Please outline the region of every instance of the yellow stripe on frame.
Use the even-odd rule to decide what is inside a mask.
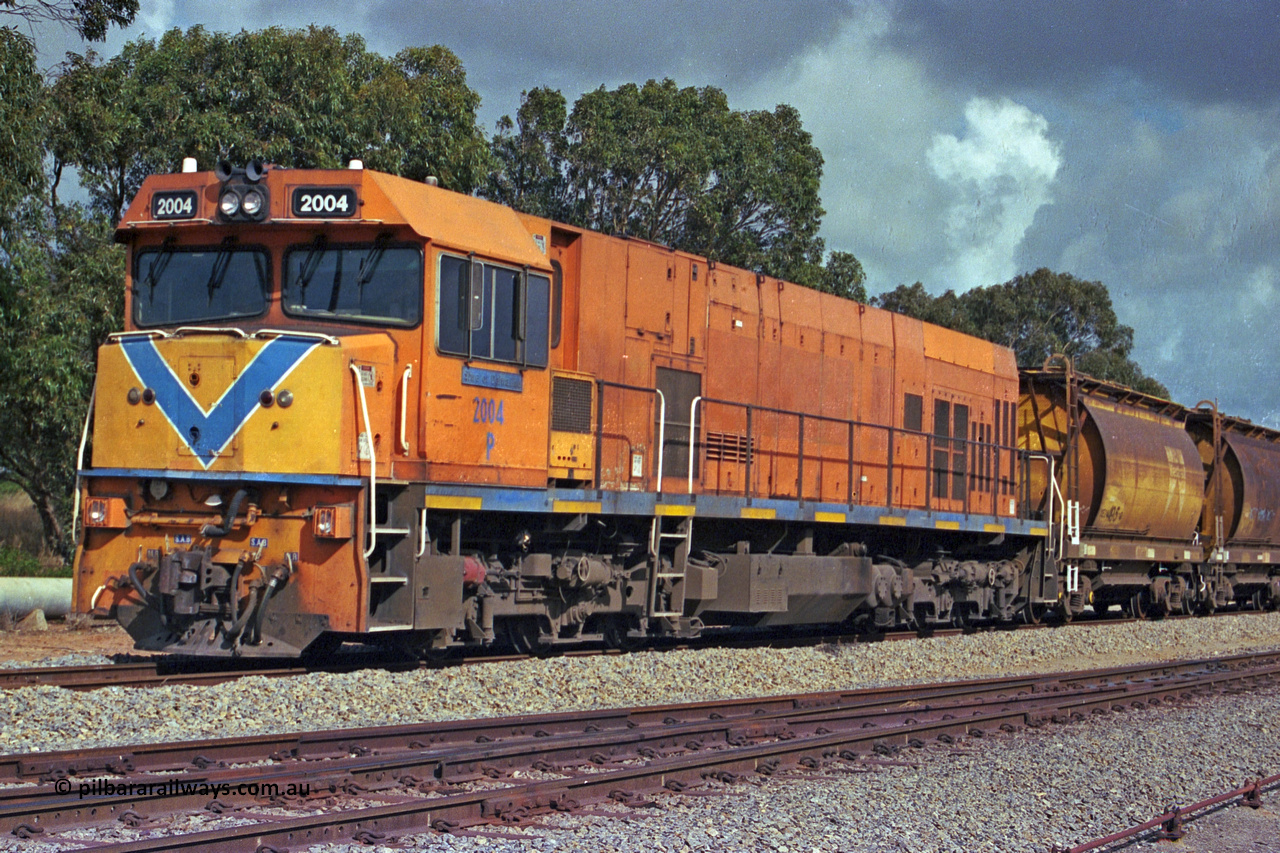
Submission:
[[[992,533],[1006,533],[1006,527],[1002,524],[984,524],[984,531]]]
[[[462,496],[430,495],[425,498],[424,506],[428,509],[461,510],[478,510],[482,508],[482,498],[473,496]]]
[[[740,511],[740,517],[745,519],[770,520],[776,518],[776,510],[771,508],[742,508]]]
[[[815,521],[822,522],[844,523],[847,519],[846,513],[826,512],[815,512],[814,516]]]
[[[890,526],[906,526],[906,519],[901,517],[891,516],[881,516],[879,519],[879,524]]]
[[[692,505],[674,504],[657,504],[655,507],[655,515],[660,516],[689,517],[696,515],[696,507]]]
[[[1048,536],[1048,529],[1041,527],[1034,527],[1029,530],[1030,535],[1043,536]]]
[[[587,514],[600,514],[602,511],[602,502],[554,500],[552,511],[556,513]]]
[[[945,530],[960,530],[960,523],[953,521],[942,521],[940,520],[935,522],[935,528]]]

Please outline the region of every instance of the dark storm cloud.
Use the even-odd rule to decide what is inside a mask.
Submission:
[[[571,103],[585,90],[669,76],[682,85],[713,85],[728,89],[747,86],[769,76],[791,60],[834,39],[862,3],[858,0],[705,0],[696,3],[665,0],[568,0],[550,5],[517,0],[383,0],[357,4],[346,0],[318,0],[305,4],[284,4],[270,0],[240,0],[236,2],[144,0],[137,23],[127,33],[114,33],[105,53],[109,55],[142,31],[153,37],[172,27],[186,28],[197,23],[218,31],[256,30],[267,26],[300,27],[313,24],[363,36],[370,49],[389,56],[408,46],[443,44],[463,61],[470,85],[482,95],[481,119],[490,126],[500,114],[516,112],[520,92],[542,85],[561,89]]]
[[[376,27],[388,26],[399,40],[446,44],[473,54],[486,54],[487,76],[517,80],[525,87],[536,85],[548,69],[595,80],[636,79],[690,67],[721,81],[752,81],[790,58],[831,38],[851,11],[848,0],[815,0],[801,4],[781,0],[708,0],[696,3],[676,3],[647,0],[604,4],[594,0],[570,0],[548,5],[522,1],[408,3],[385,0],[367,20]]]
[[[1169,0],[1071,0],[1020,0],[1016,2],[953,2],[949,0],[903,0],[895,9],[895,28],[888,38],[896,48],[916,55],[937,72],[987,88],[1061,88],[1089,82],[1108,73],[1130,74],[1171,94],[1196,102],[1234,101],[1254,104],[1272,102],[1280,91],[1280,6],[1269,0],[1197,0],[1176,3]]]

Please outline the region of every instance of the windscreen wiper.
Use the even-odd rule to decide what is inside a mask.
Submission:
[[[388,236],[384,234],[379,236],[369,251],[361,261],[359,274],[357,278],[357,284],[361,289],[371,281],[376,269],[383,257],[389,242]]]
[[[144,284],[148,289],[149,295],[154,293],[154,289],[173,257],[176,240],[172,235],[165,238],[159,252],[149,268]]]
[[[321,234],[316,236],[306,256],[299,267],[298,283],[300,302],[305,305],[305,290],[318,268],[327,245],[325,235]]]
[[[233,246],[237,242],[235,237],[227,237],[222,242],[210,271],[210,275],[207,285],[209,303],[212,303],[215,292],[220,288],[230,264]]]

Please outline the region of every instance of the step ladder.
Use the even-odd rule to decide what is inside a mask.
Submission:
[[[649,546],[652,570],[650,576],[646,607],[646,617],[651,618],[679,619],[683,617],[685,572],[691,547],[693,518],[688,516],[675,517],[658,515],[653,518]],[[663,581],[669,581],[671,585],[670,599],[666,609],[659,609],[658,594]],[[676,529],[671,531],[664,530],[664,522],[669,517],[678,522]],[[662,558],[668,552],[670,556],[670,569],[664,572]]]
[[[368,632],[412,629],[414,617],[413,600],[410,584],[415,556],[413,521],[416,509],[422,503],[421,488],[411,488],[408,483],[379,479],[377,517],[372,520],[375,536],[375,548],[369,559]]]

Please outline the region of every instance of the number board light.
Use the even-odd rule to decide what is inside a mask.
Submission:
[[[153,220],[178,220],[195,218],[197,208],[197,192],[189,190],[181,191],[167,191],[154,193],[151,202],[151,212]]]
[[[355,188],[349,187],[298,187],[293,190],[291,202],[292,216],[304,218],[321,218],[326,219],[355,217],[359,205]]]

